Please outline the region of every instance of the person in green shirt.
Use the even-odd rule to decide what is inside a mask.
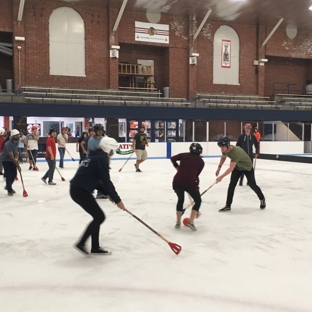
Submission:
[[[248,155],[241,147],[230,145],[230,139],[226,136],[221,136],[218,141],[218,145],[221,149],[222,155],[216,173],[217,178],[216,181],[217,183],[221,182],[224,177],[231,174],[230,183],[228,189],[226,204],[227,205],[218,211],[221,212],[230,211],[236,185],[242,173],[246,176],[248,183],[250,187],[257,195],[260,201],[260,208],[265,209],[266,205],[265,198],[261,190],[257,184],[256,184],[252,162]],[[231,160],[229,168],[221,175],[219,177],[220,170],[226,159],[228,156]]]

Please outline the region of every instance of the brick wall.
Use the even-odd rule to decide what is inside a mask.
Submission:
[[[308,61],[303,59],[294,59],[279,57],[269,57],[269,62],[265,66],[265,96],[271,96],[273,93],[273,83],[276,82],[295,84],[306,84],[307,75]],[[287,91],[284,84],[275,84],[275,88],[282,88],[285,90],[280,90],[276,93],[287,93]],[[289,87],[294,90],[300,89],[303,86],[298,85]]]
[[[229,24],[227,25],[235,29],[238,34],[240,41],[240,57],[239,64],[240,62],[239,78],[240,86],[220,85],[213,84],[213,42],[215,33],[219,27],[226,24],[218,22],[210,22],[205,27],[197,39],[198,51],[199,54],[197,70],[197,91],[205,93],[222,93],[220,92],[231,94],[257,94],[257,76],[255,73],[255,69],[253,65],[253,60],[256,59],[257,49],[257,34],[255,26],[239,24]]]
[[[298,36],[292,40],[287,37],[283,23],[269,41],[264,49],[258,47],[271,30],[271,27],[261,27],[261,31],[256,25],[250,25],[234,23],[225,23],[209,20],[202,30],[193,47],[188,34],[194,31],[194,26],[191,19],[186,16],[180,17],[163,14],[159,23],[170,25],[170,43],[166,45],[139,43],[135,41],[134,33],[135,29],[135,21],[147,22],[145,12],[125,11],[121,20],[117,33],[112,35],[111,31],[118,14],[118,8],[107,8],[107,1],[93,0],[90,5],[83,4],[79,2],[68,3],[49,0],[33,0],[25,2],[24,16],[22,21],[19,25],[16,20],[19,4],[19,0],[1,0],[0,21],[0,31],[10,31],[17,35],[25,35],[26,43],[17,43],[22,46],[21,58],[22,70],[22,85],[31,85],[35,86],[102,89],[117,87],[117,60],[109,59],[109,44],[122,44],[125,48],[120,51],[120,62],[123,58],[132,57],[135,62],[138,58],[155,60],[155,72],[159,88],[170,86],[170,97],[184,97],[193,96],[197,92],[239,94],[261,94],[269,95],[271,91],[271,86],[276,77],[300,83],[312,78],[310,72],[312,66],[310,62],[289,64],[289,58],[312,59],[312,51],[311,46],[312,36],[308,30],[298,30]],[[61,6],[73,7],[81,16],[85,23],[86,65],[86,77],[49,76],[49,18],[52,11]],[[240,86],[213,85],[213,41],[216,30],[223,25],[228,25],[236,30],[240,39],[240,69],[239,74]],[[253,60],[258,59],[261,53],[269,58],[269,63],[257,74],[253,65]],[[198,65],[191,67],[188,63],[190,50],[199,53]],[[14,45],[14,80],[18,81],[18,54]],[[277,56],[288,59],[275,64],[272,58]],[[129,50],[130,45],[135,53],[131,56]]]
[[[14,18],[13,14],[13,3],[17,3],[17,0],[1,0],[0,7],[1,5],[0,14],[0,32],[12,32],[13,30],[13,22],[12,24],[13,18],[17,19],[17,15]]]
[[[298,29],[297,36],[293,39],[291,39],[287,36],[285,26],[286,25],[282,24],[276,31],[266,45],[265,50],[266,48],[266,55],[271,56],[279,56],[284,57],[299,58],[312,59],[312,34],[310,30]],[[266,27],[266,34],[267,36],[272,29],[272,27]]]
[[[108,22],[108,12],[106,8],[102,7],[93,7],[76,4],[53,2],[37,0],[29,4],[26,0],[24,18],[26,42],[26,71],[24,84],[35,86],[50,86],[76,88],[104,89],[109,87],[109,74],[110,70],[109,63],[109,39],[107,26]],[[61,6],[66,6],[74,8],[81,16],[85,23],[85,45],[86,57],[85,61],[86,71],[86,77],[53,76],[49,76],[49,18],[53,10]]]

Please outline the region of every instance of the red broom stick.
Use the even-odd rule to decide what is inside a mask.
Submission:
[[[154,233],[162,239],[169,245],[173,252],[177,255],[181,252],[182,247],[179,245],[168,241],[168,240],[158,233],[143,221],[136,216],[132,213],[129,210],[125,209],[126,212],[133,216],[133,217],[144,225]]]

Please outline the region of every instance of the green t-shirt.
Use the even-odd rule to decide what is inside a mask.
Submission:
[[[231,160],[231,162],[236,162],[236,166],[235,168],[240,171],[251,171],[251,170],[253,167],[252,161],[245,151],[240,147],[236,146],[231,146],[233,147],[231,151],[229,152],[221,153],[225,156],[229,157]]]

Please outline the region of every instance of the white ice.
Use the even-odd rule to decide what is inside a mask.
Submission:
[[[122,211],[106,200],[98,200],[107,217],[101,228],[100,240],[102,245],[113,252],[111,256],[84,257],[72,247],[91,218],[69,197],[69,182],[77,168],[77,162],[67,162],[61,172],[66,181],[62,182],[57,171],[54,178],[56,186],[44,185],[40,179],[47,168],[45,161],[38,163],[39,171],[28,171],[28,165],[22,164],[22,172],[28,197],[23,197],[21,181],[14,182],[15,195],[9,198],[4,190],[4,180],[0,179],[0,310],[6,312],[61,312],[66,311],[150,312],[195,311],[224,312],[263,312],[270,311],[291,312],[312,311],[312,217],[311,182],[312,164],[257,160],[256,179],[266,198],[268,208],[260,210],[258,196],[247,186],[237,186],[231,213],[218,213],[225,203],[229,176],[214,186],[204,195],[201,209],[202,215],[196,220],[197,232],[183,226],[180,230],[174,229],[176,197],[171,185],[175,171],[169,160],[148,160],[141,165],[142,173],[134,172],[134,160],[130,160],[120,173],[123,160],[112,160],[111,177],[119,194],[128,209],[169,241],[183,246],[181,253],[176,256],[167,243],[126,212]],[[201,177],[201,192],[214,182],[218,158],[205,158],[205,167]]]

